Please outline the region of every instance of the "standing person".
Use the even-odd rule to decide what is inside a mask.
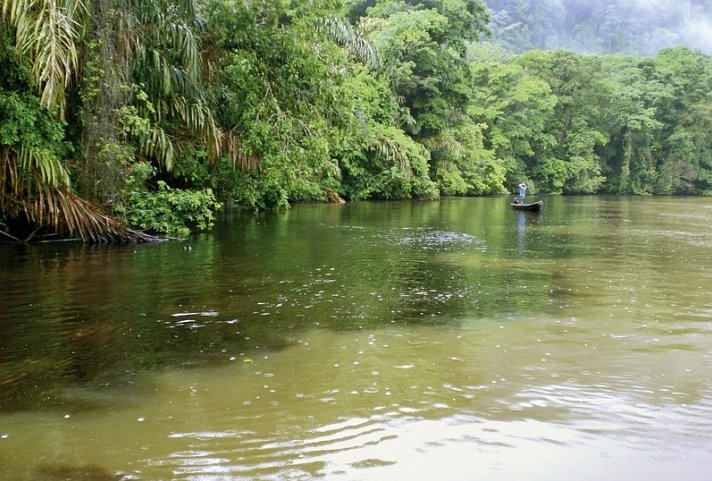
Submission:
[[[521,183],[517,186],[519,187],[519,192],[520,200],[523,204],[526,194],[527,187],[525,183]]]

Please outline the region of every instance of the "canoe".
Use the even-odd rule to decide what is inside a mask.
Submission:
[[[539,211],[543,205],[543,201],[539,201],[532,203],[516,203],[516,202],[511,204],[512,208],[516,210],[535,211]]]

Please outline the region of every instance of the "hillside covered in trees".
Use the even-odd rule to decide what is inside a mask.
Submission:
[[[219,207],[234,204],[256,210],[281,208],[298,201],[433,198],[445,195],[485,195],[509,192],[524,179],[535,193],[712,194],[712,58],[686,47],[665,48],[654,56],[588,56],[563,50],[514,53],[486,39],[490,21],[502,22],[503,1],[489,10],[481,0],[250,0],[99,0],[36,1],[4,0],[0,30],[0,178],[0,230],[7,239],[58,234],[91,240],[140,239],[143,231],[173,235],[209,228]]]

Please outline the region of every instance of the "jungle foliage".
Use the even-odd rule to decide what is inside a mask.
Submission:
[[[490,14],[481,0],[165,0],[35,1],[4,0],[0,28],[0,210],[0,232],[15,238],[56,233],[92,240],[132,239],[128,226],[153,233],[180,235],[210,227],[220,206],[235,205],[258,210],[282,208],[299,201],[436,198],[443,195],[482,195],[507,193],[525,179],[534,193],[712,194],[712,59],[686,47],[664,49],[654,57],[586,56],[562,50],[514,53],[486,40]]]

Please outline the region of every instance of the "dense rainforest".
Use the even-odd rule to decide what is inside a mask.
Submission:
[[[294,202],[424,198],[503,194],[524,180],[533,192],[574,194],[595,193],[672,195],[712,193],[712,58],[687,47],[665,48],[654,56],[586,55],[563,50],[514,52],[490,34],[491,12],[482,0],[95,0],[3,0],[0,27],[0,231],[5,239],[23,240],[61,236],[96,241],[149,239],[146,233],[179,236],[210,227],[220,206],[237,205],[254,210],[280,209]]]

